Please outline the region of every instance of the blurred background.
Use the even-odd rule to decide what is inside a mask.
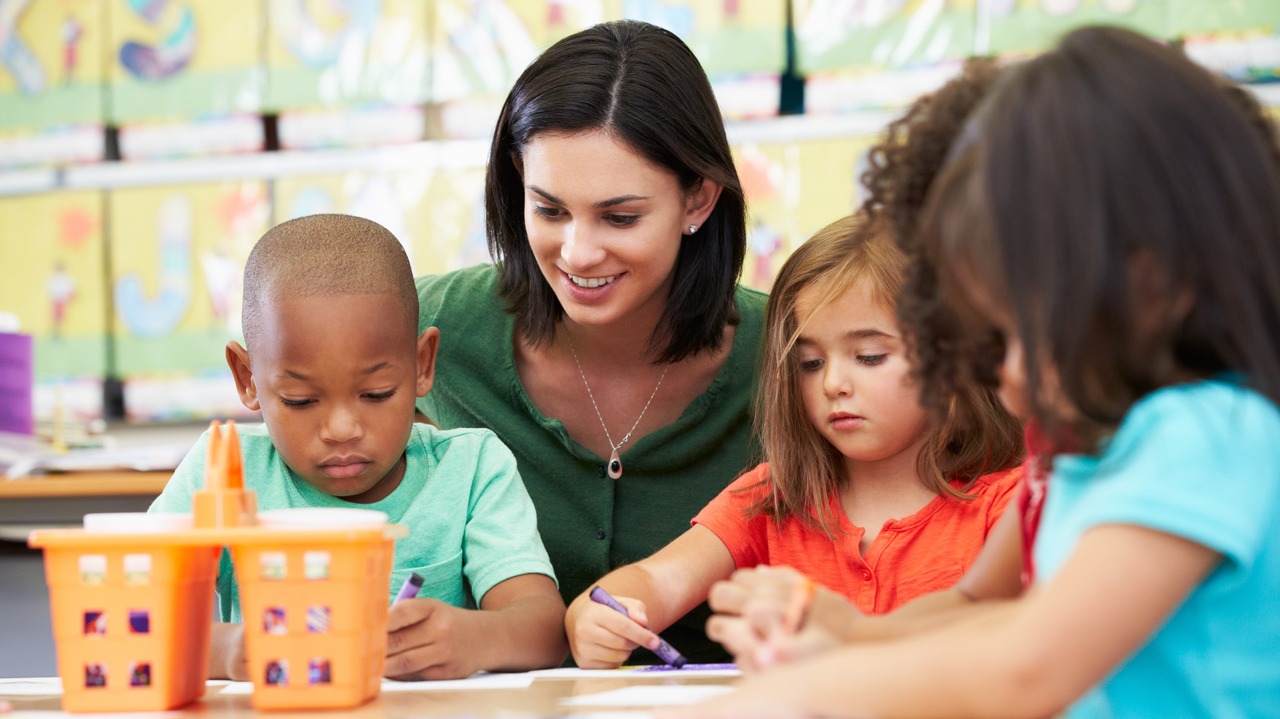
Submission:
[[[1252,88],[1272,109],[1280,104],[1280,2],[1274,0],[125,0],[0,0],[0,334],[0,378],[0,395],[18,396],[22,389],[5,389],[5,368],[31,367],[26,411],[10,409],[10,429],[44,421],[157,423],[244,415],[222,356],[226,340],[239,337],[241,267],[255,240],[271,225],[300,215],[333,211],[363,215],[384,224],[402,240],[418,274],[444,272],[487,260],[481,200],[487,141],[502,100],[519,71],[554,41],[597,22],[628,16],[667,27],[691,45],[714,82],[749,199],[751,238],[743,282],[766,291],[781,260],[811,232],[855,208],[864,152],[897,109],[949,78],[967,55],[1021,57],[1036,53],[1072,27],[1097,21],[1127,26],[1183,47],[1194,59]]]

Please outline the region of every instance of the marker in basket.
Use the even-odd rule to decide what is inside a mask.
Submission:
[[[394,599],[393,603],[405,599],[415,598],[424,582],[424,578],[415,572],[413,572],[407,578]]]
[[[665,640],[659,637],[660,642],[654,653],[666,663],[677,669],[682,668],[688,660]],[[608,607],[630,618],[629,612],[601,587],[597,585],[591,591],[589,596],[591,600]]]

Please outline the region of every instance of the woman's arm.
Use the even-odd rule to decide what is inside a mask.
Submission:
[[[591,600],[587,591],[573,600],[566,615],[565,626],[575,661],[583,668],[617,667],[639,646],[654,649],[659,641],[656,635],[706,599],[708,590],[715,581],[728,577],[734,568],[734,561],[727,547],[713,532],[700,525],[695,525],[652,556],[613,571],[597,583],[628,609],[630,618]]]
[[[852,646],[748,679],[738,692],[670,717],[759,717],[804,715],[901,717],[968,716],[1044,716],[1062,710],[1135,652],[1219,563],[1221,556],[1211,549],[1179,537],[1132,525],[1103,525],[1088,531],[1058,576],[1018,600],[984,603],[967,618],[939,629],[895,641]]]

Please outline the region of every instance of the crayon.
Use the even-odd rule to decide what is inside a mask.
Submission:
[[[423,577],[414,572],[409,575],[397,594],[393,603],[405,599],[415,598],[424,582]]]
[[[678,669],[687,664],[687,659],[665,640],[659,637],[660,644],[654,651],[657,656],[674,668]],[[628,611],[601,587],[597,585],[591,591],[589,596],[591,600],[608,607],[630,618]]]

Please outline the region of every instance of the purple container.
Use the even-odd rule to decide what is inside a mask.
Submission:
[[[0,333],[0,431],[30,435],[34,433],[33,403],[33,343],[31,335]]]

